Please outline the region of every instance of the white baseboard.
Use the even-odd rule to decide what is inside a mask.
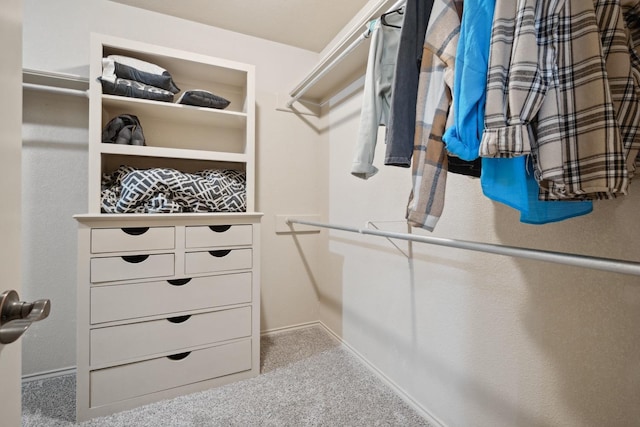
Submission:
[[[420,415],[435,427],[448,427],[443,422],[434,416],[420,404],[416,401],[401,387],[388,377],[365,357],[322,322],[318,320],[317,324],[321,326],[347,349],[351,353],[357,358],[375,375],[388,386],[405,402],[411,407]]]
[[[407,392],[388,377],[366,358],[321,321],[314,321],[304,323],[261,331],[261,336],[265,336],[320,326],[332,337],[359,360],[375,375],[388,386],[404,401],[425,419],[436,427],[448,427],[443,422],[438,419],[410,396]],[[53,370],[35,374],[25,375],[21,378],[23,383],[68,375],[77,373],[75,367]]]
[[[22,377],[22,383],[25,383],[34,381],[47,379],[54,378],[67,375],[76,374],[76,367],[68,367],[70,368],[65,368],[47,371],[39,373],[24,375]]]
[[[321,322],[317,321],[307,322],[283,327],[270,329],[261,331],[261,336],[265,336],[272,335],[284,332],[294,331],[297,330],[304,329],[316,326],[322,326]]]

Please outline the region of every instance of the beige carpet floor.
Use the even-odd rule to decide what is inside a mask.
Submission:
[[[145,406],[78,424],[74,422],[75,412],[75,375],[70,375],[28,382],[23,385],[23,427],[48,426],[142,427],[269,426],[392,426],[413,427],[430,425],[320,326],[273,334],[261,339],[261,376],[209,390],[151,404]]]

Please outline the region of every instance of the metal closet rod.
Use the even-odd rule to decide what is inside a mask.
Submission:
[[[293,104],[299,100],[313,85],[323,77],[348,55],[359,45],[370,36],[371,32],[367,22],[367,29],[335,58],[327,65],[311,80],[298,90],[286,104],[287,108],[291,108]],[[397,0],[394,4],[388,11],[392,11],[398,9],[406,3],[406,0]]]
[[[461,240],[434,237],[361,228],[315,222],[290,218],[285,221],[289,224],[298,224],[364,234],[404,240],[475,251],[536,260],[575,266],[631,275],[640,276],[640,263],[630,261],[558,252],[510,246]]]

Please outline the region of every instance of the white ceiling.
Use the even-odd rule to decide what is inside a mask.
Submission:
[[[369,0],[161,0],[111,0],[116,2],[157,12],[281,43],[313,51],[320,52]]]

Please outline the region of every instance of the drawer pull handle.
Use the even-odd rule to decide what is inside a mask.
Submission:
[[[145,233],[149,230],[149,227],[131,227],[127,228],[122,228],[121,230],[125,233],[129,235],[136,236],[141,235]]]
[[[165,356],[171,360],[175,360],[175,361],[184,359],[188,356],[189,356],[191,352],[184,352],[186,353],[181,353],[167,356]]]
[[[181,278],[183,279],[179,279],[167,280],[168,283],[173,286],[182,286],[190,282],[191,280],[191,278]]]
[[[209,230],[219,233],[225,232],[231,228],[231,225],[212,225],[208,227],[211,229]]]
[[[122,258],[125,262],[132,263],[139,263],[144,261],[150,256],[148,255],[133,255],[131,256],[122,256]]]
[[[188,320],[191,316],[192,315],[182,315],[184,316],[179,316],[168,318],[166,319],[170,322],[175,324],[182,323]]]
[[[214,256],[219,258],[224,257],[230,253],[232,251],[230,250],[217,250],[215,251],[208,251],[210,255]]]

